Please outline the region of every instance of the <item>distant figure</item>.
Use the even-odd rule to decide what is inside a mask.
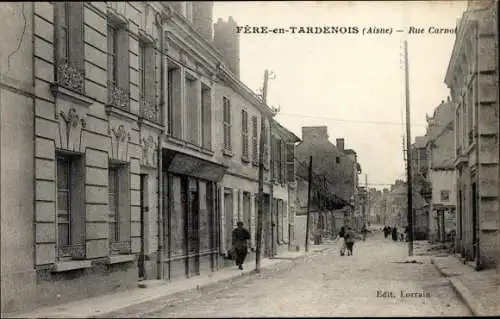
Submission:
[[[383,230],[384,234],[384,238],[387,238],[389,236],[390,232],[390,227],[386,226],[384,226]]]
[[[391,228],[392,234],[392,239],[393,241],[397,241],[398,239],[398,235],[396,226],[395,226]]]
[[[408,241],[409,239],[409,227],[408,224],[405,228],[404,233],[405,241]]]
[[[367,229],[366,224],[363,224],[361,231],[362,233],[362,238],[364,242],[366,239],[367,234],[368,230]]]
[[[248,250],[247,240],[251,237],[249,231],[243,227],[243,222],[239,221],[237,223],[237,228],[234,229],[232,233],[232,240],[234,252],[234,258],[237,265],[239,269],[243,270],[243,264],[247,254]]]
[[[355,238],[354,232],[353,231],[351,227],[348,227],[346,232],[344,236],[344,242],[347,250],[347,254],[348,256],[352,256],[353,254],[353,249]]]
[[[339,239],[340,238],[343,238],[345,234],[345,226],[342,226],[338,234]]]

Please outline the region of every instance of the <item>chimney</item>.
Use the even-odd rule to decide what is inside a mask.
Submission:
[[[450,102],[451,100],[450,96],[447,97],[447,102]]]
[[[213,3],[212,1],[201,1],[199,2],[192,2],[193,10],[193,23],[194,29],[198,32],[207,40],[211,42],[213,35],[212,29]]]
[[[302,127],[302,140],[305,141],[310,141],[314,142],[321,141],[328,141],[328,137],[327,128],[326,126],[315,126],[313,127]]]
[[[229,17],[228,21],[224,22],[220,17],[214,25],[214,37],[213,41],[216,48],[224,57],[226,62],[229,66],[232,71],[236,76],[239,80],[240,72],[240,41],[239,34],[236,30],[237,25],[233,18]]]
[[[339,150],[344,151],[344,138],[337,138],[336,141],[336,145]]]

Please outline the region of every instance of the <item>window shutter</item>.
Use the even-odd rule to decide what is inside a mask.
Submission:
[[[129,36],[128,27],[124,26],[118,30],[117,39],[118,45],[118,49],[116,53],[117,64],[118,68],[118,77],[117,81],[118,87],[128,92],[130,88],[129,76],[130,78],[129,61]]]
[[[83,21],[84,17],[83,6],[83,2],[66,2],[69,6],[69,38],[70,42],[69,51],[69,63],[83,73],[84,69],[84,37],[83,27],[84,29]]]
[[[294,182],[295,180],[295,158],[294,153],[295,147],[294,143],[287,143],[286,146],[286,181],[289,182]]]

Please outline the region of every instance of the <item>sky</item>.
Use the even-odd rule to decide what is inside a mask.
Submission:
[[[319,26],[357,27],[360,33],[354,34],[240,34],[240,78],[247,86],[255,91],[262,87],[264,70],[269,69],[277,76],[268,83],[268,105],[281,108],[276,120],[301,138],[301,126],[327,126],[330,140],[334,143],[336,138],[345,138],[345,147],[356,150],[363,171],[359,182],[364,183],[366,173],[369,187],[384,188],[393,183],[395,179],[405,178],[403,155],[403,141],[405,112],[403,41],[408,40],[408,50],[411,127],[412,142],[416,136],[425,134],[426,114],[432,115],[433,111],[449,94],[444,79],[456,34],[432,34],[428,32],[430,27],[454,29],[466,6],[466,1],[421,1],[393,2],[386,1],[284,2],[214,2],[214,23],[219,18],[226,20],[231,15],[240,26],[266,26],[271,29],[276,28]],[[362,34],[362,29],[371,27],[393,29],[393,34]],[[396,29],[408,30],[410,26],[425,29],[423,34],[396,33]]]

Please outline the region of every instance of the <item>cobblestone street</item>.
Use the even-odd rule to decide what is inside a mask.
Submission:
[[[437,316],[458,316],[471,315],[452,290],[445,278],[441,277],[427,257],[415,257],[416,263],[404,263],[412,259],[407,257],[407,244],[382,239],[382,235],[378,234],[364,242],[358,242],[355,246],[354,256],[340,257],[338,251],[340,241],[324,252],[264,271],[260,274],[243,278],[209,289],[181,295],[171,299],[152,302],[130,309],[112,317],[233,317],[256,316]],[[428,296],[401,297],[401,291],[405,293],[422,293]],[[384,292],[392,292],[394,297],[376,297]],[[246,266],[253,267],[253,261]]]

